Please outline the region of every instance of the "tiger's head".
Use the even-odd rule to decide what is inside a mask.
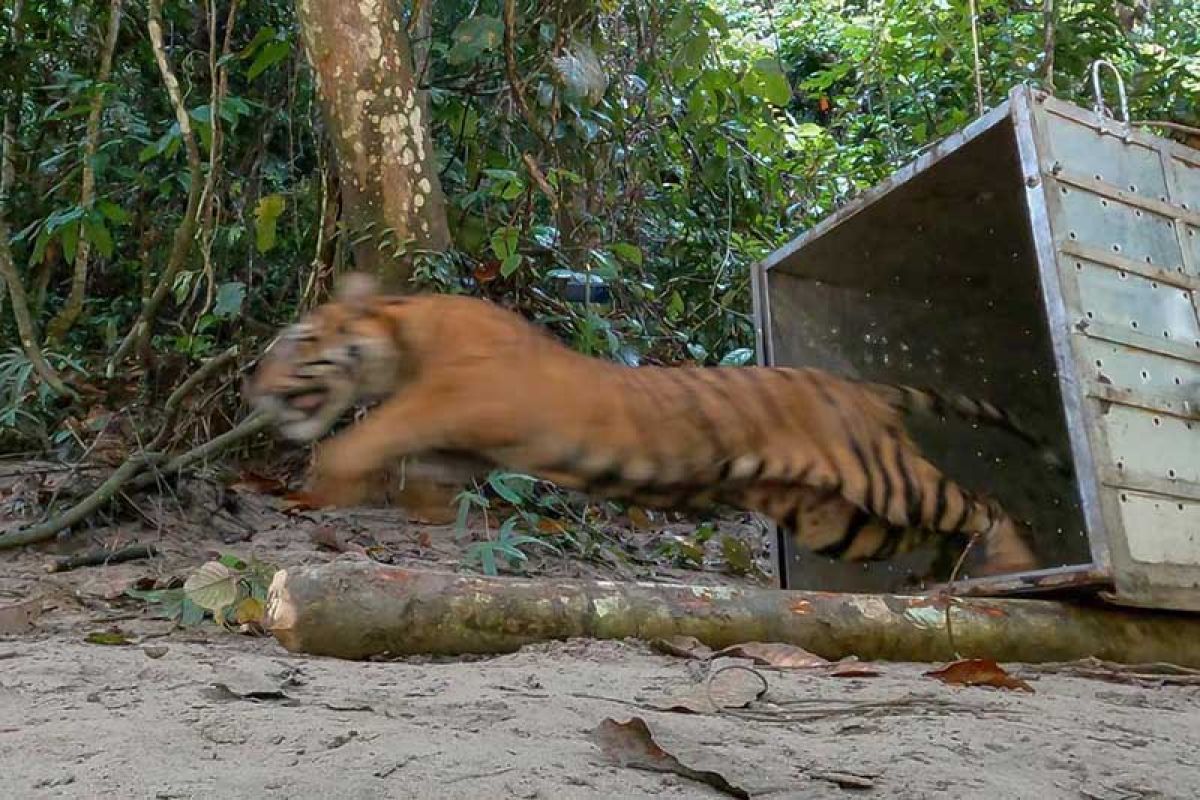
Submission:
[[[297,322],[283,331],[264,353],[245,388],[247,401],[257,410],[273,414],[278,431],[284,438],[299,442],[313,441],[328,431],[345,411],[357,404],[383,398],[393,390],[401,368],[400,352],[389,317],[374,310],[372,301],[379,295],[377,285],[373,278],[356,272],[341,279],[333,300],[310,311]]]

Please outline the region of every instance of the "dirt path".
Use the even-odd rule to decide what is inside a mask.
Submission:
[[[34,550],[0,554],[0,607],[31,600],[36,608],[25,631],[0,637],[0,765],[5,797],[284,798],[548,798],[727,797],[691,778],[614,766],[589,736],[604,719],[644,718],[662,746],[693,768],[715,770],[756,797],[1025,800],[1194,800],[1200,796],[1200,687],[1141,687],[1050,675],[1028,675],[1034,694],[948,687],[922,675],[925,665],[882,665],[878,678],[838,678],[811,672],[762,671],[770,687],[749,718],[736,712],[697,716],[654,709],[671,692],[702,685],[704,666],[657,653],[641,642],[569,642],[530,647],[509,656],[467,661],[354,663],[289,655],[270,639],[231,634],[206,623],[197,629],[177,630],[122,593],[138,578],[185,575],[219,552],[284,566],[333,558],[311,540],[332,518],[283,516],[266,497],[242,496],[231,512],[196,514],[194,508],[230,508],[228,503],[167,498],[147,502],[137,527],[125,522]],[[336,519],[337,530],[395,563],[456,568],[466,546],[448,531],[407,524],[386,512],[372,511]],[[732,583],[751,580],[662,565],[662,531],[625,543],[622,557],[537,560],[540,574]],[[51,552],[111,540],[155,543],[164,554],[153,560],[49,574],[41,568]],[[87,634],[117,628],[134,644],[123,646],[87,644]],[[753,538],[754,530],[731,523],[734,534]]]
[[[1164,688],[1151,690],[1061,677],[1035,679],[1036,694],[949,688],[922,676],[917,665],[888,665],[883,676],[858,680],[771,671],[761,720],[659,712],[626,703],[651,704],[676,687],[695,683],[694,666],[634,643],[574,642],[532,647],[514,655],[465,663],[350,663],[288,655],[270,641],[215,635],[205,641],[155,640],[167,653],[152,659],[139,647],[96,647],[58,635],[4,642],[0,690],[0,760],[9,797],[227,798],[231,797],[476,798],[722,797],[717,790],[681,777],[617,767],[606,762],[588,734],[604,718],[645,718],[663,746],[694,768],[718,770],[736,785],[770,798],[841,798],[853,792],[874,798],[1101,798],[1194,798],[1200,795],[1200,698],[1195,690]],[[238,697],[251,691],[280,694],[272,700]],[[837,781],[860,783],[864,789],[843,789]],[[801,708],[811,719],[787,721]]]

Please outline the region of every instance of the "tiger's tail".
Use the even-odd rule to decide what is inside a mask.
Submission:
[[[939,418],[954,415],[966,421],[986,424],[1007,431],[1036,449],[1042,462],[1068,478],[1072,475],[1071,467],[1045,438],[1028,429],[1008,411],[988,401],[969,397],[961,394],[944,393],[928,388],[917,388],[904,385],[870,384],[889,404],[905,413]]]

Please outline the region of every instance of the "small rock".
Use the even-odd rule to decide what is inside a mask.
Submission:
[[[145,655],[152,659],[158,659],[163,657],[168,652],[169,648],[164,645],[149,645],[142,648]]]

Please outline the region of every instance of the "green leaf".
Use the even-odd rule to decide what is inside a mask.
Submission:
[[[266,70],[282,60],[290,54],[292,47],[291,42],[275,40],[268,43],[261,47],[255,59],[247,71],[246,80],[253,80]]]
[[[499,46],[503,40],[504,28],[503,23],[494,16],[479,14],[462,21],[452,33],[453,44],[446,56],[447,62],[454,66],[461,66],[476,60],[483,52],[493,50]]]
[[[246,290],[245,283],[234,281],[221,284],[216,291],[213,313],[218,318],[228,318],[237,316],[240,312],[244,301]],[[234,557],[230,556],[222,556],[221,562],[234,569],[244,569],[245,565]],[[227,563],[226,558],[233,559],[236,563]]]
[[[531,485],[535,479],[529,476],[517,474],[495,473],[488,476],[488,485],[505,500],[516,507],[522,505],[526,499],[521,493],[510,485],[510,481],[523,481]]]
[[[619,268],[616,260],[610,253],[604,250],[596,249],[592,249],[589,254],[598,267],[594,273],[604,278],[613,279],[617,278],[619,273]]]
[[[707,5],[702,5],[699,10],[700,16],[709,26],[714,28],[719,31],[722,35],[728,35],[729,29],[726,19],[719,13]]]
[[[491,235],[491,247],[497,258],[503,260],[517,253],[519,241],[519,232],[517,228],[512,226],[507,226],[496,229]]]
[[[98,253],[106,259],[112,257],[114,250],[114,244],[111,234],[99,215],[85,217],[83,222],[86,238],[95,246]]]
[[[789,104],[792,98],[792,91],[787,79],[776,60],[769,58],[758,59],[747,73],[742,82],[742,88],[750,96],[761,98],[776,106],[785,106]]]
[[[723,357],[719,363],[723,366],[742,366],[748,364],[754,357],[754,350],[749,348],[739,348],[729,352]]]
[[[193,627],[199,624],[203,620],[205,613],[205,609],[194,602],[186,596],[182,598],[179,611],[180,617],[180,624],[185,627]]]
[[[671,296],[667,308],[667,315],[670,320],[678,319],[685,312],[685,305],[682,297],[678,291],[674,291]]]
[[[65,261],[69,263],[74,261],[76,251],[80,232],[80,223],[76,221],[68,224],[60,229],[59,234],[63,249],[63,254]]]
[[[250,57],[258,47],[275,38],[277,34],[276,29],[272,27],[261,27],[252,40],[240,53],[239,57],[244,59]]]
[[[501,261],[500,274],[504,277],[509,277],[519,268],[522,262],[522,257],[520,253],[512,253]]]
[[[626,261],[639,266],[643,264],[643,255],[641,249],[631,243],[619,242],[609,246],[610,251],[620,258]]]
[[[809,138],[821,136],[825,131],[822,127],[814,123],[802,123],[795,128],[796,135],[805,138]]]
[[[96,204],[97,209],[110,221],[116,224],[121,225],[129,223],[133,216],[116,204],[107,200],[99,200]]]
[[[186,599],[205,610],[216,611],[229,605],[237,599],[237,588],[238,576],[228,567],[218,561],[210,561],[202,566],[186,580],[183,588]]]
[[[274,247],[276,242],[276,223],[285,208],[284,198],[277,193],[260,198],[255,210],[256,228],[256,246],[259,253],[266,253]]]
[[[63,226],[76,221],[82,218],[84,214],[84,210],[78,206],[74,206],[51,213],[45,220],[46,229],[51,233],[53,233]]]
[[[46,249],[52,237],[47,228],[43,226],[35,241],[35,244],[30,259],[30,264],[40,264],[44,259]]]

